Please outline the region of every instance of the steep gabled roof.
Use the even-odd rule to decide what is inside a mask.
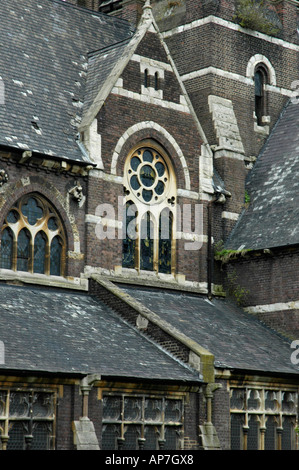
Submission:
[[[84,112],[82,121],[80,125],[80,130],[83,131],[89,127],[99,112],[103,104],[112,90],[137,48],[145,36],[147,32],[153,32],[157,34],[167,56],[170,65],[179,83],[182,90],[182,94],[193,117],[202,140],[206,146],[207,152],[211,155],[211,151],[207,144],[207,139],[200,124],[176,67],[165,42],[162,36],[152,13],[152,8],[149,0],[145,0],[143,8],[143,13],[134,35],[131,39],[126,40],[107,48],[101,50],[89,56],[87,80],[87,92],[86,101],[84,105]],[[96,88],[97,84],[98,90]]]
[[[299,206],[298,202],[299,192],[299,104],[291,99],[282,112],[280,117],[248,177],[246,186],[250,199],[250,204],[240,217],[226,244],[226,248],[235,249],[242,247],[246,249],[259,249],[279,247],[299,244]]]
[[[0,75],[5,92],[4,104],[0,104],[0,145],[30,150],[39,153],[74,160],[82,161],[83,156],[76,142],[76,138],[82,114],[88,58],[88,53],[121,41],[132,36],[131,26],[126,21],[76,7],[58,0],[7,0],[0,2],[1,34]]]

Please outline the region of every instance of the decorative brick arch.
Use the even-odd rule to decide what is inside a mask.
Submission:
[[[273,86],[276,86],[276,75],[275,70],[268,58],[261,54],[257,54],[253,56],[252,56],[249,61],[247,65],[246,73],[246,77],[252,79],[254,78],[254,74],[255,72],[256,66],[260,64],[265,66],[268,72],[269,84]]]
[[[111,164],[111,174],[116,176],[117,172],[117,167],[119,156],[124,145],[128,138],[137,132],[144,129],[152,129],[160,133],[172,146],[176,152],[179,158],[182,168],[184,174],[185,182],[185,189],[190,191],[191,185],[190,180],[190,176],[186,160],[184,155],[180,147],[176,141],[171,134],[160,125],[152,121],[146,121],[135,124],[127,129],[119,139],[113,153]]]

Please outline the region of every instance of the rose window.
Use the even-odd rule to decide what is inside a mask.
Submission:
[[[140,201],[153,204],[161,202],[166,196],[169,185],[169,174],[168,169],[164,160],[159,153],[152,149],[146,148],[142,148],[133,153],[131,158],[128,170],[128,183],[132,192]]]

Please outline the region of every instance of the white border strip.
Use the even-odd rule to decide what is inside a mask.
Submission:
[[[289,301],[291,302],[283,303],[279,303],[260,305],[253,306],[245,308],[244,310],[249,313],[254,314],[272,312],[290,310],[299,309],[299,301]]]
[[[219,75],[220,77],[235,80],[243,83],[247,85],[254,85],[253,79],[234,73],[230,72],[211,66],[210,66],[203,69],[188,73],[180,77],[183,82],[209,74]],[[285,95],[289,97],[294,96],[294,91],[272,85],[265,85],[265,89],[268,91],[274,92]]]
[[[240,26],[239,25],[212,15],[209,16],[178,27],[174,28],[163,33],[161,33],[164,39],[183,32],[211,23],[220,25],[232,30],[240,32],[263,40],[298,52],[299,50],[299,46],[295,44],[285,41],[281,39],[275,38],[266,34],[247,29]]]

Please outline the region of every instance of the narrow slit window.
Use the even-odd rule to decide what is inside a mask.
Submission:
[[[266,114],[266,98],[265,94],[264,87],[266,83],[266,73],[260,68],[256,70],[254,77],[255,99],[255,113],[257,121],[257,123],[259,126],[263,125],[263,118]]]
[[[149,76],[148,69],[145,69],[144,72],[144,87],[147,88],[148,88],[149,84]]]
[[[155,90],[158,90],[159,88],[159,76],[158,72],[155,72],[155,77],[154,75],[155,83],[154,81],[155,85]]]

